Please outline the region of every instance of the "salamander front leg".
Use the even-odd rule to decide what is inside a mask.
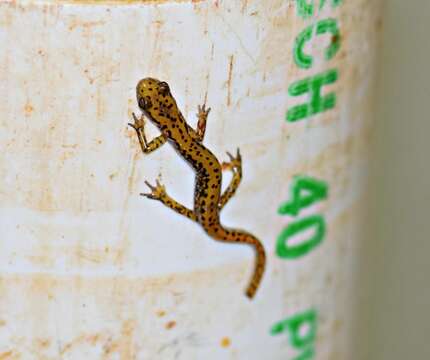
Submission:
[[[235,193],[240,183],[242,176],[242,164],[241,155],[239,149],[237,149],[236,157],[233,157],[228,151],[227,154],[230,158],[230,162],[222,162],[222,170],[229,170],[233,172],[233,176],[230,183],[221,196],[218,204],[220,211]]]
[[[205,104],[201,105],[203,106],[198,106],[198,110],[197,117],[198,117],[197,130],[198,141],[202,142],[204,138],[206,127],[207,118],[211,108],[205,108]]]
[[[143,114],[139,119],[133,112],[134,124],[130,123],[128,125],[135,129],[137,134],[142,151],[147,154],[157,149],[167,141],[167,139],[163,134],[157,137],[148,143],[144,131],[144,127],[145,123]]]
[[[189,132],[193,139],[199,142],[202,142],[204,138],[206,127],[207,118],[209,113],[211,109],[209,108],[206,109],[205,105],[201,105],[203,106],[198,106],[198,110],[197,115],[198,119],[197,128],[196,130],[188,126]]]
[[[197,221],[197,217],[193,211],[187,208],[170,197],[166,192],[165,187],[160,181],[156,180],[156,186],[151,185],[149,182],[145,181],[145,184],[150,188],[151,192],[149,193],[141,193],[140,195],[144,196],[150,199],[157,200],[161,202],[166,206],[178,213],[194,221]]]

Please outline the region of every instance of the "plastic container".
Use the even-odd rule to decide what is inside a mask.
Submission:
[[[0,359],[348,359],[350,349],[355,277],[367,172],[367,152],[372,111],[374,64],[380,22],[378,1],[288,1],[122,1],[17,1],[0,3],[0,148],[1,241],[0,246]],[[139,194],[148,191],[145,181],[161,180],[171,197],[192,209],[196,175],[170,143],[149,154],[142,154],[135,131],[128,125],[134,113],[141,115],[135,94],[138,81],[149,76],[167,82],[187,123],[195,128],[197,106],[211,107],[203,143],[221,162],[230,160],[225,152],[242,152],[243,177],[239,187],[221,213],[222,225],[245,230],[261,240],[267,256],[263,278],[252,300],[245,295],[253,270],[255,254],[249,246],[215,241],[200,225]],[[151,140],[160,132],[147,120],[146,135]],[[223,185],[227,185],[232,175],[226,170]]]

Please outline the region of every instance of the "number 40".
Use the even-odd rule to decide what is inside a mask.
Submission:
[[[325,235],[326,227],[324,218],[320,215],[311,215],[294,221],[284,228],[277,238],[276,247],[276,252],[279,257],[287,259],[292,258],[298,258],[304,256],[321,243]],[[324,182],[310,177],[302,176],[296,176],[291,186],[291,191],[290,200],[282,204],[278,210],[279,214],[284,215],[297,216],[302,209],[322,200],[327,198],[328,193],[327,184]],[[309,229],[314,229],[314,233],[310,238],[297,245],[288,244],[293,236]]]

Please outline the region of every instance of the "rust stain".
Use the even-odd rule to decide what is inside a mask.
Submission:
[[[203,104],[206,104],[207,102],[208,94],[209,82],[210,78],[209,77],[209,72],[206,76],[206,82],[207,84],[205,93],[204,98]]]
[[[36,341],[37,345],[41,348],[47,348],[49,347],[51,343],[49,339],[37,339]]]
[[[230,341],[229,337],[224,337],[222,338],[220,343],[222,347],[226,348],[230,346],[231,344],[231,339]]]
[[[129,167],[130,169],[127,184],[127,189],[128,191],[125,198],[121,212],[122,213],[120,222],[119,231],[119,236],[120,240],[119,245],[119,249],[115,257],[115,263],[119,264],[123,262],[125,253],[126,253],[129,246],[130,242],[127,236],[128,221],[127,214],[127,210],[130,197],[133,193],[135,178],[136,177],[137,161],[141,152],[139,148],[134,154]]]
[[[77,142],[76,144],[62,144],[61,147],[67,149],[71,148],[72,149],[76,149],[78,146]]]
[[[27,101],[27,102],[24,107],[24,112],[26,117],[30,116],[34,110],[34,108],[31,103]]]
[[[137,161],[139,157],[140,153],[140,150],[133,155],[133,156],[130,174],[128,178],[128,191],[130,195],[132,194],[133,190],[134,180],[135,178]]]
[[[150,50],[148,49],[150,53],[149,66],[150,69],[157,69],[162,62],[163,58],[162,51],[160,51],[160,44],[163,44],[162,36],[165,34],[162,31],[163,27],[163,23],[164,23],[162,19],[155,19],[150,27],[150,37],[154,38],[153,44]],[[157,14],[157,16],[161,17],[161,14]]]
[[[63,151],[59,157],[59,158],[62,164],[64,165],[65,161],[69,159],[74,157],[76,153],[73,151]]]
[[[131,320],[126,320],[123,324],[121,331],[121,335],[120,346],[119,351],[121,359],[132,359],[136,358],[135,349],[133,338],[133,334],[135,330],[136,326],[135,321]]]
[[[156,4],[183,3],[189,3],[194,4],[202,2],[206,0],[57,0],[56,2],[60,4],[71,4],[90,5],[94,6],[95,5],[119,5],[142,4],[149,4],[147,5],[153,4],[158,5]]]
[[[101,21],[91,21],[83,22],[78,19],[80,18],[74,17],[71,22],[71,23],[68,28],[71,32],[72,31],[78,27],[89,28],[97,26],[101,26],[105,24],[105,21],[99,20]]]
[[[166,315],[166,312],[163,310],[158,310],[160,311],[156,311],[158,312],[156,313],[158,317],[162,317]]]
[[[46,251],[46,253],[42,253],[41,255],[35,255],[27,256],[28,260],[32,262],[33,264],[45,266],[53,266],[53,262],[54,262],[52,254],[49,254],[47,249],[45,249]]]
[[[248,4],[248,0],[243,0],[242,4],[241,13],[244,14],[247,8]]]
[[[168,331],[169,330],[176,326],[176,322],[174,321],[168,321],[170,322],[166,323],[165,327]]]
[[[0,354],[0,360],[17,359],[21,358],[20,357],[20,355],[16,353],[12,350],[8,351],[5,352],[1,353]]]
[[[101,86],[97,86],[96,95],[96,115],[98,119],[102,119],[105,112],[104,90]]]
[[[101,359],[110,359],[112,354],[116,353],[120,355],[119,358],[124,359],[134,359],[136,354],[135,353],[136,346],[133,340],[133,335],[136,325],[134,320],[128,320],[122,323],[121,333],[118,338],[114,339],[110,336],[103,335],[102,333],[84,334],[77,337],[68,343],[61,349],[60,354],[61,355],[80,348],[84,345],[89,345],[94,347],[99,344],[102,344],[103,351],[103,355]]]
[[[117,342],[113,342],[112,339],[109,338],[103,348],[104,353],[102,359],[112,359],[111,354],[116,353],[118,353],[119,349],[119,343]]]
[[[229,58],[228,76],[227,83],[227,106],[230,106],[231,104],[231,92],[232,78],[234,59],[234,55],[231,55]]]
[[[155,20],[152,22],[155,26],[159,26],[160,27],[164,25],[165,23],[166,22],[160,19],[157,20]]]
[[[181,295],[176,293],[176,289],[184,289],[192,284],[197,288],[202,300],[207,294],[208,284],[225,284],[225,279],[230,277],[230,282],[236,282],[239,274],[245,278],[248,268],[247,264],[241,264],[220,269],[216,268],[209,270],[149,278],[136,278],[118,277],[117,275],[86,278],[81,275],[65,276],[58,280],[51,274],[31,274],[29,279],[28,274],[5,276],[2,280],[6,289],[12,289],[11,284],[23,289],[27,297],[35,300],[31,305],[34,313],[40,313],[40,309],[46,309],[50,306],[54,306],[49,299],[53,296],[45,296],[50,293],[57,297],[72,296],[76,299],[96,299],[105,314],[111,311],[131,312],[131,318],[118,320],[119,324],[113,329],[102,326],[96,330],[87,332],[73,333],[71,338],[63,339],[58,344],[58,336],[52,333],[47,337],[39,337],[33,338],[32,334],[22,336],[22,346],[19,350],[12,348],[3,348],[0,354],[0,360],[25,359],[29,357],[26,349],[38,349],[40,353],[59,344],[59,359],[68,358],[76,351],[83,350],[89,347],[98,347],[103,350],[100,359],[140,359],[139,355],[143,324],[136,320],[139,316],[133,309],[136,302],[143,296],[150,299],[160,293],[169,292],[178,294],[176,305],[183,301]],[[166,329],[172,329],[178,325],[178,320],[163,323]],[[167,309],[154,308],[154,312],[164,313],[168,313]],[[113,298],[106,301],[106,294],[116,294]],[[66,319],[64,326],[70,326]],[[232,340],[228,339],[229,345]]]
[[[206,76],[206,89],[203,103],[206,104],[208,96],[209,87],[210,83],[210,65],[213,61],[214,57],[214,43],[212,43],[211,48],[210,62],[208,65],[208,70]]]
[[[82,335],[80,336],[68,343],[61,349],[60,354],[62,355],[72,350],[73,349],[77,346],[83,344],[89,344],[93,346],[95,345],[102,340],[100,335],[98,334],[93,334],[91,335]]]
[[[75,255],[78,259],[83,260],[94,263],[102,263],[106,258],[106,253],[102,252],[98,249],[94,249],[82,248],[78,246],[75,251]]]

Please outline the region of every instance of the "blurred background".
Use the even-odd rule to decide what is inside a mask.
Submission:
[[[430,199],[430,116],[428,112],[430,105],[430,46],[428,40],[430,29],[430,0],[385,0],[383,15],[383,30],[380,53],[377,108],[373,141],[371,189],[368,219],[370,233],[362,247],[363,266],[359,302],[360,328],[356,336],[356,348],[352,358],[362,360],[430,359],[430,243],[429,239],[430,213],[429,209]]]

